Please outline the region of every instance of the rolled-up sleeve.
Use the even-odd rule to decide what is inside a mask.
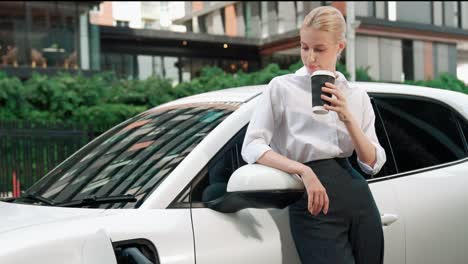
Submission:
[[[367,174],[372,176],[378,173],[386,162],[386,154],[384,148],[380,144],[377,137],[375,129],[375,114],[373,109],[371,103],[369,96],[364,91],[363,106],[364,111],[363,116],[362,129],[364,133],[375,147],[376,158],[376,162],[373,167],[370,166],[359,160],[359,157],[357,157],[358,164],[363,171]]]
[[[253,164],[267,151],[271,149],[270,144],[275,128],[275,126],[278,122],[280,103],[272,90],[274,89],[274,78],[268,85],[260,96],[254,110],[247,129],[242,148],[241,154],[244,160],[249,164]]]

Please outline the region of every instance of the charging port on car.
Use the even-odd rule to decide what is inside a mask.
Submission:
[[[159,258],[155,246],[149,241],[145,239],[134,239],[132,240],[120,241],[112,243],[117,261],[118,264],[159,264]]]

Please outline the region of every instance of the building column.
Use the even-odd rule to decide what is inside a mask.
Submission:
[[[350,76],[350,81],[356,81],[356,73],[355,71],[356,67],[355,62],[356,58],[355,53],[355,15],[354,2],[346,2],[345,7],[340,7],[344,10],[340,10],[344,15],[348,14],[346,22],[347,29],[347,33],[346,64],[346,68],[348,69]]]
[[[98,25],[90,24],[90,32],[89,45],[90,43],[89,52],[90,52],[89,56],[90,62],[90,66],[92,70],[100,70],[100,53],[101,55],[100,48],[100,34],[99,27]]]
[[[424,77],[426,80],[433,79],[434,74],[433,59],[433,43],[428,41],[425,41],[424,44]]]
[[[192,18],[192,31],[195,33],[199,33],[200,31],[198,22],[198,18],[199,17],[195,16],[193,17]]]
[[[225,13],[225,20],[224,22],[226,26],[225,31],[226,35],[229,36],[236,36],[238,35],[237,30],[237,17],[236,10],[234,4],[228,6],[226,6],[224,11]]]
[[[79,20],[80,18],[80,28],[79,26],[80,34],[80,53],[79,51],[80,59],[80,63],[81,69],[85,70],[89,70],[90,66],[89,45],[88,24],[88,17],[87,13],[85,13],[80,15]]]

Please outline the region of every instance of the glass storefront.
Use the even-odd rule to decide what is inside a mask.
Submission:
[[[114,53],[101,53],[101,71],[114,71],[119,77],[123,78],[132,79],[136,78],[143,80],[151,76],[153,76],[170,79],[172,80],[173,85],[186,81],[189,81],[193,78],[200,76],[202,68],[208,66],[215,66],[220,68],[229,73],[234,73],[239,71],[248,72],[259,70],[259,64],[257,61],[235,60],[212,58],[176,57],[172,56],[156,56],[137,54],[137,55]]]
[[[16,66],[24,63],[26,58],[25,54],[26,44],[26,24],[24,4],[20,2],[18,3],[9,2],[7,3],[3,3],[3,8],[0,9],[0,52],[2,60],[2,65],[6,65],[8,64]]]
[[[109,53],[105,54],[101,53],[101,60],[100,58],[101,66],[101,71],[112,71],[116,73],[120,77],[125,78],[132,79],[136,76],[138,67],[137,65],[138,61],[135,61],[136,57],[129,54]]]
[[[79,16],[87,11],[77,2],[33,2],[19,1],[17,2],[4,2],[0,3],[0,45],[1,65],[6,66],[21,67],[21,66],[46,68],[53,67],[68,69],[76,69],[80,67],[80,27]],[[84,52],[89,55],[89,50]]]

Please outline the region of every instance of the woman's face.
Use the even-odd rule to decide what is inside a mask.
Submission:
[[[344,49],[345,45],[343,41],[336,42],[332,33],[315,29],[311,27],[305,27],[300,30],[301,52],[302,61],[310,74],[317,70],[324,70],[335,71],[337,58],[338,54]]]

